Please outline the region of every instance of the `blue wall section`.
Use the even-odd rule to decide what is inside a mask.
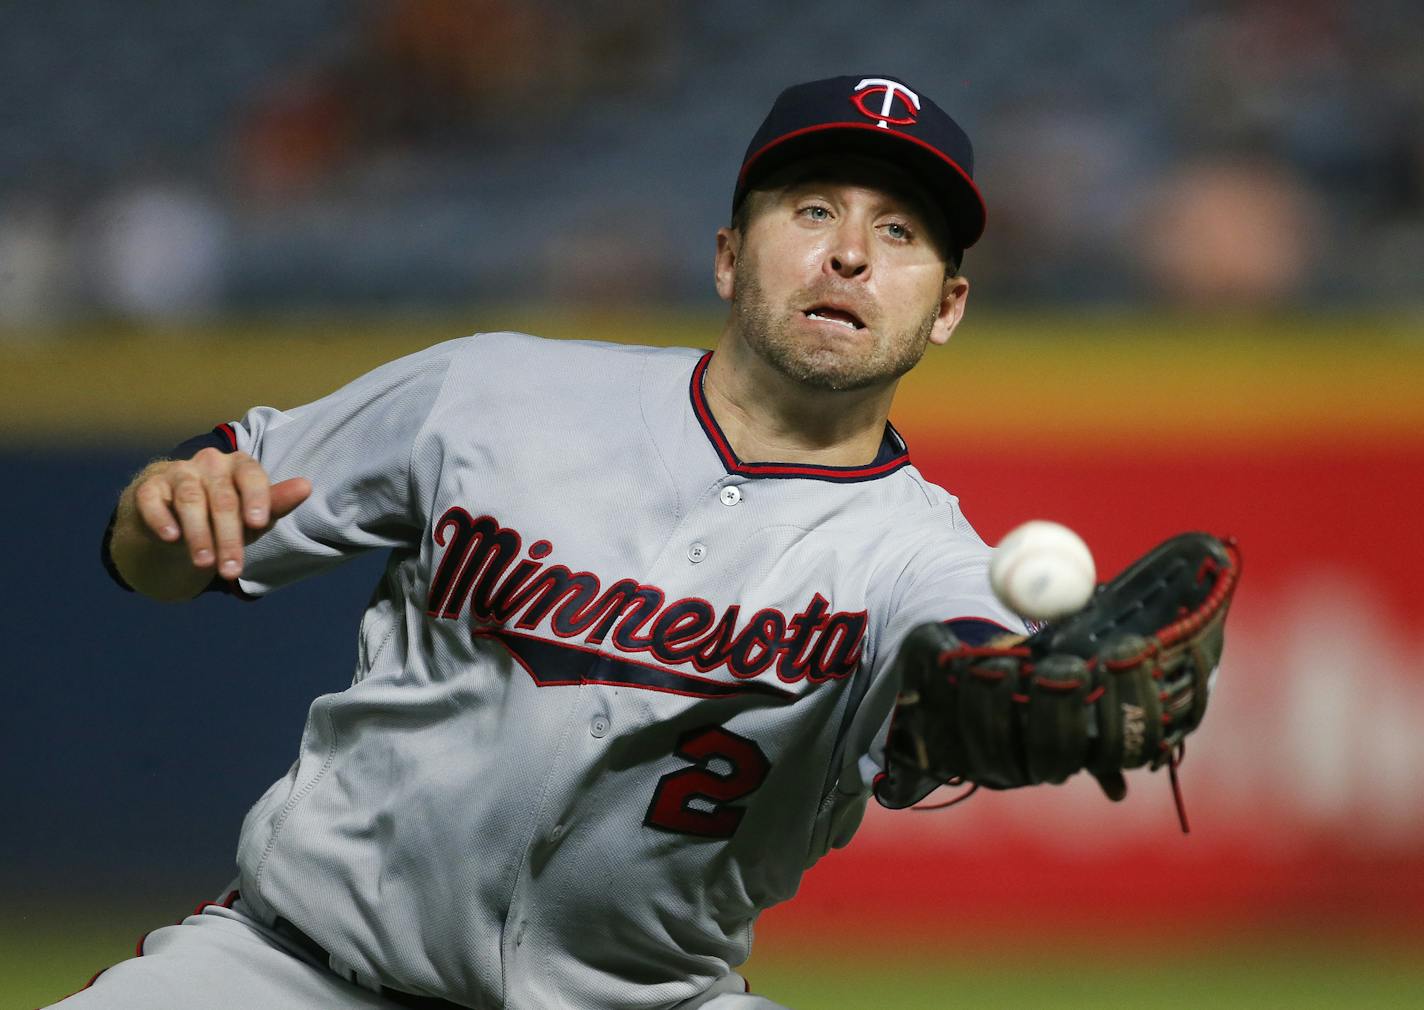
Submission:
[[[162,605],[120,590],[98,565],[98,542],[118,490],[147,457],[141,449],[92,452],[0,453],[10,500],[4,505],[4,633],[9,642],[0,712],[0,808],[11,815],[0,833],[0,893],[129,893],[152,886],[195,893],[195,901],[222,887],[232,874],[237,831],[248,806],[294,759],[307,706],[317,694],[344,689],[352,675],[357,621],[384,562],[383,553],[361,558],[337,571],[249,604],[215,593],[188,604]]]

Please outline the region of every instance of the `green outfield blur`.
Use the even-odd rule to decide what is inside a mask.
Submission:
[[[1164,930],[1160,953],[1124,955],[1108,947],[1082,952],[1077,958],[1044,957],[1033,952],[976,960],[949,953],[938,963],[925,960],[855,966],[850,951],[830,953],[818,963],[769,955],[746,967],[755,989],[798,1010],[972,1008],[1014,1008],[1018,1010],[1201,1010],[1259,1010],[1263,1008],[1403,1008],[1424,1002],[1424,969],[1396,957],[1320,951],[1240,950],[1195,953],[1174,962],[1166,953],[1170,930]]]
[[[1128,951],[1083,936],[1072,941],[1073,953],[1048,938],[1004,937],[1001,950],[985,956],[947,950],[941,958],[927,953],[908,954],[884,937],[871,950],[855,937],[843,937],[817,951],[799,944],[794,952],[770,941],[744,969],[755,990],[798,1010],[924,1010],[943,1007],[1113,1010],[1138,1008],[1234,1010],[1238,1008],[1397,1008],[1420,1005],[1424,998],[1424,966],[1395,943],[1388,949],[1324,944],[1319,937],[1295,942],[1279,935],[1212,948],[1199,937],[1187,938],[1182,954],[1172,954],[1173,930],[1168,919],[1154,946]],[[80,988],[97,969],[132,955],[136,936],[166,920],[128,910],[100,915],[77,903],[64,915],[26,913],[0,926],[0,1010],[22,1010],[47,1005]]]

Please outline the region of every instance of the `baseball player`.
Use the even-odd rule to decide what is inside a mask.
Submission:
[[[197,914],[147,936],[138,952],[59,1005],[71,1009],[411,1007],[752,1010],[774,1006],[739,977],[759,912],[792,896],[805,869],[852,837],[873,791],[903,807],[950,774],[930,768],[923,784],[887,777],[886,738],[899,687],[896,652],[912,630],[930,623],[969,647],[1025,628],[988,590],[988,551],[948,492],[924,480],[887,417],[898,378],[959,325],[969,288],[958,265],[985,225],[968,138],[924,93],[895,77],[854,75],[798,85],[781,94],[750,144],[734,189],[732,225],[717,231],[714,284],[731,311],[712,352],[547,340],[516,333],[477,333],[387,364],[316,402],[291,409],[255,408],[143,470],[122,494],[105,546],[120,583],[161,600],[213,591],[254,599],[374,548],[390,558],[360,625],[357,669],[349,689],[314,700],[295,763],[254,805],[241,828],[236,882]]]

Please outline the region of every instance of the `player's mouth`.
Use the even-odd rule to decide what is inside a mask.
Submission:
[[[851,330],[859,330],[865,328],[865,323],[853,312],[845,308],[824,304],[820,304],[805,310],[803,314],[809,319],[839,324]]]

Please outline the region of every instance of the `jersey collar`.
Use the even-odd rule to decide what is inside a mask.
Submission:
[[[704,354],[693,369],[690,384],[690,395],[694,414],[728,473],[750,477],[769,478],[802,478],[844,483],[878,479],[910,464],[908,448],[903,439],[888,421],[877,457],[868,465],[847,467],[773,462],[745,463],[739,460],[717,422],[706,400],[702,382],[712,355],[710,351]]]

